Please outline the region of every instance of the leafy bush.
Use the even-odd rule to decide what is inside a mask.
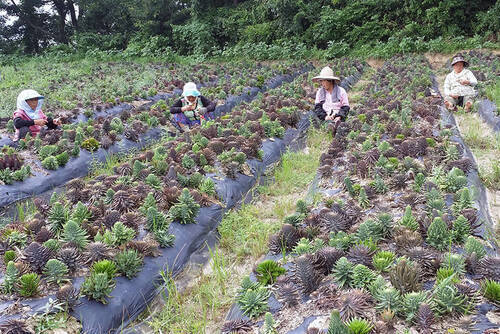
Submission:
[[[393,252],[387,251],[380,251],[374,255],[373,258],[373,266],[378,270],[382,272],[387,271],[389,267],[393,262],[395,258],[395,254]]]
[[[427,242],[431,245],[437,249],[442,251],[447,248],[450,242],[450,238],[451,236],[448,227],[444,221],[440,217],[436,217],[430,225],[427,231]]]
[[[43,272],[47,277],[47,282],[50,283],[60,284],[69,280],[66,277],[69,271],[67,265],[62,262],[56,259],[49,259],[46,264]]]
[[[195,223],[195,218],[199,211],[200,206],[194,199],[187,188],[184,188],[181,194],[178,199],[178,202],[169,209],[169,214],[172,220],[176,221],[182,224]]]
[[[59,166],[59,164],[55,156],[50,156],[42,160],[42,165],[45,169],[52,170],[56,170]]]
[[[62,238],[65,242],[72,243],[81,250],[85,248],[88,243],[88,237],[87,233],[77,222],[70,220],[64,226],[63,231]]]
[[[350,262],[344,257],[341,257],[336,263],[334,268],[333,273],[335,280],[340,287],[350,287],[352,283],[352,279],[353,275],[354,265]]]
[[[11,250],[7,250],[4,254],[3,260],[4,258],[4,263],[7,265],[10,261],[14,261],[16,257],[16,255],[15,251]]]
[[[112,278],[110,278],[106,272],[96,272],[94,271],[86,278],[82,285],[81,292],[85,295],[90,299],[96,300],[104,304],[108,303],[107,302],[106,298],[109,297],[111,292],[116,284]]]
[[[28,273],[23,275],[22,275],[19,280],[19,294],[24,297],[31,297],[36,295],[39,291],[39,287],[40,277],[35,273]]]

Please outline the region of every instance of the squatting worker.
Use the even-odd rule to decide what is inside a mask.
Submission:
[[[214,117],[213,113],[216,106],[214,102],[201,95],[194,82],[189,82],[184,85],[183,89],[182,98],[177,101],[170,109],[170,111],[173,116],[174,121],[181,127],[186,126],[190,127],[196,124],[201,124],[201,120],[213,119]]]
[[[316,94],[314,111],[318,118],[328,122],[329,129],[331,129],[334,134],[338,125],[341,121],[344,121],[350,109],[347,93],[346,93],[345,89],[340,86],[341,79],[333,74],[333,70],[327,66],[322,69],[319,76],[314,77],[312,81],[319,81],[321,85]]]
[[[474,87],[477,83],[477,80],[472,72],[465,68],[469,65],[468,63],[461,54],[457,54],[452,60],[451,65],[453,67],[453,71],[447,75],[444,83],[445,105],[448,110],[457,110],[457,105],[464,106],[465,111],[469,112],[473,104],[473,100],[476,94]]]
[[[61,125],[61,121],[57,118],[53,119],[46,116],[41,109],[44,101],[44,97],[34,90],[28,89],[29,90],[24,90],[18,95],[17,102],[17,110],[13,113],[14,125],[16,130],[14,142],[26,137],[28,131],[33,138],[38,134],[43,126],[47,125],[48,129],[56,129],[58,125]]]

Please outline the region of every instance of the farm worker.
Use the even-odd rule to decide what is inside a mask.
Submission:
[[[457,110],[457,105],[464,106],[466,112],[470,111],[473,103],[473,99],[476,94],[474,87],[477,83],[477,80],[472,72],[466,68],[469,64],[465,60],[461,54],[457,54],[452,60],[451,65],[453,67],[453,71],[447,75],[444,83],[445,105],[448,110]]]
[[[344,121],[350,109],[347,93],[346,93],[345,89],[340,86],[341,79],[333,74],[333,70],[327,66],[322,69],[319,76],[313,77],[313,81],[319,81],[321,85],[316,94],[314,111],[318,118],[321,120],[327,121],[329,129],[335,134],[336,129],[341,121]]]
[[[29,90],[24,90],[18,95],[17,102],[17,110],[13,113],[14,125],[16,130],[14,142],[25,137],[29,131],[34,138],[39,133],[42,127],[46,125],[50,129],[56,129],[58,125],[61,125],[61,121],[57,118],[53,119],[46,116],[41,109],[44,99],[44,97],[34,90],[28,89]]]
[[[183,89],[182,98],[177,101],[170,109],[170,111],[173,116],[174,121],[182,127],[187,126],[191,127],[196,124],[200,124],[201,120],[212,119],[214,118],[215,103],[203,96],[201,94],[198,90],[195,83],[189,82],[184,85]]]

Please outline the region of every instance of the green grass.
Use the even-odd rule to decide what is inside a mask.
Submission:
[[[324,130],[310,129],[307,150],[294,153],[290,152],[283,155],[280,165],[274,170],[274,183],[259,188],[259,198],[237,210],[231,210],[224,217],[218,228],[220,236],[218,246],[214,249],[210,249],[210,270],[206,270],[198,277],[199,281],[182,293],[177,290],[171,278],[166,277],[166,289],[170,297],[166,300],[166,304],[160,312],[154,314],[148,323],[155,332],[170,333],[208,333],[215,332],[214,326],[221,323],[230,306],[234,301],[234,295],[243,277],[259,257],[266,253],[268,249],[267,243],[270,235],[279,230],[283,218],[294,212],[296,199],[303,197],[318,168],[320,155],[326,148],[331,138]],[[289,200],[294,196],[294,201]]]
[[[494,102],[497,107],[497,114],[499,114],[500,116],[500,108],[499,110],[500,104],[500,79],[497,78],[496,83],[486,88],[486,96],[493,102]]]

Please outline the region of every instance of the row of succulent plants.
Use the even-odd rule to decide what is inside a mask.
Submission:
[[[270,255],[255,267],[252,274],[243,279],[235,300],[244,317],[227,321],[222,328],[222,333],[249,332],[260,326],[263,333],[281,333],[294,329],[306,318],[312,316],[329,321],[329,326],[310,326],[307,333],[373,333],[408,332],[431,333],[442,332],[448,328],[460,328],[468,332],[473,331],[459,317],[473,314],[480,303],[488,302],[498,306],[500,302],[500,258],[489,248],[469,184],[466,175],[475,168],[473,162],[463,156],[462,148],[450,139],[452,130],[440,124],[441,98],[431,95],[430,68],[424,57],[412,55],[391,58],[373,75],[362,96],[360,104],[339,127],[335,137],[321,158],[318,173],[324,200],[313,207],[302,200],[297,203],[297,213],[284,219],[281,230],[269,240]]]
[[[93,152],[100,148],[107,149],[117,142],[124,138],[137,142],[143,134],[152,128],[171,126],[169,107],[173,100],[160,100],[148,110],[141,110],[141,108],[134,108],[122,111],[118,116],[101,117],[83,122],[65,124],[58,130],[42,130],[36,138],[32,138],[29,133],[25,139],[21,139],[17,148],[19,152],[28,151],[30,155],[36,154],[40,160],[42,167],[48,170],[54,170],[64,166],[70,158],[78,156],[81,149]],[[22,179],[17,175],[10,177],[11,173],[7,173],[1,178],[7,185],[15,181],[20,181],[30,175],[30,170],[25,168],[22,175]],[[289,66],[288,73],[293,72],[297,67]]]
[[[92,299],[105,303],[115,284],[114,278],[119,275],[131,278],[140,271],[145,257],[159,255],[159,248],[172,246],[176,238],[168,232],[171,221],[183,224],[194,223],[201,207],[217,203],[215,182],[205,174],[219,170],[228,177],[235,177],[236,173],[248,170],[245,163],[248,158],[261,158],[260,148],[263,138],[283,135],[285,129],[296,124],[301,111],[309,107],[305,100],[312,92],[308,75],[304,74],[291,83],[266,93],[254,102],[240,106],[235,111],[216,122],[212,121],[194,129],[177,138],[172,138],[152,149],[135,154],[115,166],[111,174],[98,175],[87,180],[75,179],[67,184],[65,193],[61,195],[54,194],[49,202],[39,198],[33,199],[37,213],[25,221],[11,223],[1,230],[0,254],[4,255],[5,273],[2,285],[2,300],[48,295],[55,292],[59,301],[68,308],[75,307],[80,293]],[[86,276],[80,292],[67,282],[74,277]]]
[[[15,101],[18,93],[18,87],[29,85],[49,97],[46,102],[46,110],[58,115],[65,114],[69,117],[84,111],[91,113],[108,108],[122,102],[129,102],[150,97],[160,93],[171,93],[175,90],[182,89],[183,82],[194,81],[209,86],[219,85],[227,87],[226,93],[237,93],[241,87],[250,86],[261,86],[268,79],[279,74],[288,73],[289,69],[295,65],[289,62],[265,64],[253,62],[188,65],[156,63],[130,63],[126,62],[112,63],[83,62],[47,64],[41,63],[25,65],[35,67],[28,70],[7,67],[3,69],[4,79],[4,88],[0,96],[0,115],[7,116],[11,114],[12,104],[7,101]],[[29,73],[37,73],[36,77]]]

